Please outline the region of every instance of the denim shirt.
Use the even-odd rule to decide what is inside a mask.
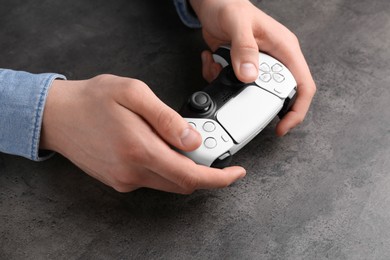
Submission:
[[[52,73],[37,74],[0,68],[0,152],[21,156],[36,161],[40,161],[49,158],[53,153],[44,152],[39,150],[39,145],[41,130],[43,113],[48,92],[54,79],[67,79],[63,75]],[[186,0],[173,0],[175,7],[180,18],[185,25],[192,28],[199,28],[200,24],[190,6]]]
[[[61,75],[52,73],[38,74],[33,74],[25,72],[4,69],[0,69],[0,151],[11,154],[18,155],[37,161],[47,158],[49,155],[40,156],[38,152],[42,121],[44,107],[48,91],[53,80],[57,78],[66,79]]]
[[[197,18],[195,13],[192,8],[188,2],[188,0],[174,0],[174,4],[176,8],[178,14],[182,22],[187,26],[191,28],[199,28],[202,26]]]

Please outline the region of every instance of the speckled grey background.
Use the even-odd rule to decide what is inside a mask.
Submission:
[[[298,1],[265,0],[253,2],[297,34],[318,86],[318,91],[305,122],[284,138],[274,136],[275,121],[234,157],[234,163],[246,166],[248,177],[223,190],[200,191],[188,196],[170,194],[144,189],[128,194],[120,194],[90,178],[60,155],[40,164],[0,153],[0,259],[390,259],[390,108],[390,0],[302,0]],[[186,28],[178,19],[171,1],[133,0],[105,1],[101,0],[67,1],[0,0],[0,67],[39,72],[59,72],[71,79],[87,78],[103,72],[143,79],[165,103],[177,109],[189,94],[205,85],[201,76],[200,52],[205,47],[199,31]]]

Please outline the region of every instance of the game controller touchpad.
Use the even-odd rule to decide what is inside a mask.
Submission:
[[[283,105],[283,101],[276,96],[254,85],[250,85],[235,97],[226,103],[218,112],[216,116],[217,120],[228,133],[229,133],[236,143],[244,142],[245,140],[265,127],[275,116],[275,111],[279,111]]]

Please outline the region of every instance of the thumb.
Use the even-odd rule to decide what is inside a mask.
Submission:
[[[127,92],[126,94],[119,97],[121,105],[122,105],[140,116],[149,123],[154,130],[168,143],[183,151],[190,151],[196,149],[201,144],[201,136],[192,126],[175,111],[159,99],[151,90],[147,85],[139,81],[136,81],[137,84],[132,84],[131,91]]]
[[[160,135],[163,139],[177,148],[184,151],[191,151],[199,147],[201,141],[201,137],[199,133],[184,119],[175,111],[170,108],[164,104],[160,100],[161,106],[157,113],[154,111],[144,111],[144,117],[148,118],[147,120],[154,128]],[[148,116],[145,114],[151,112]]]
[[[242,27],[240,32],[234,33],[232,34],[231,55],[232,65],[235,73],[238,79],[243,82],[247,83],[255,81],[257,79],[259,71],[258,72],[259,62],[259,49],[250,25],[245,27]],[[244,31],[242,31],[242,28],[248,28]]]

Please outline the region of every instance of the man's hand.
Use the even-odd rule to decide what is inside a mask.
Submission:
[[[198,165],[191,160],[171,149],[170,145],[186,151],[194,150],[200,145],[201,137],[182,117],[158,99],[150,89],[142,82],[137,80],[109,75],[102,75],[88,80],[78,81],[69,81],[55,80],[49,92],[44,113],[40,148],[55,151],[65,156],[84,171],[93,177],[121,192],[127,192],[142,187],[147,187],[164,191],[188,194],[197,189],[204,189],[224,187],[245,176],[245,170],[240,167],[229,167],[222,170]]]
[[[231,49],[232,65],[236,75],[242,82],[252,82],[256,80],[258,74],[259,58],[258,52],[260,50],[267,53],[276,58],[286,65],[292,73],[297,81],[298,87],[297,99],[291,109],[278,124],[276,128],[277,135],[281,136],[285,135],[288,131],[302,122],[308,110],[313,97],[316,91],[316,87],[305,59],[300,48],[298,40],[296,36],[284,26],[263,12],[247,0],[190,0],[191,4],[201,21],[204,39],[213,52],[221,45],[231,44]],[[207,81],[213,80],[218,74],[221,69],[219,65],[214,63],[210,52],[206,51],[202,53],[203,69],[203,74]]]

